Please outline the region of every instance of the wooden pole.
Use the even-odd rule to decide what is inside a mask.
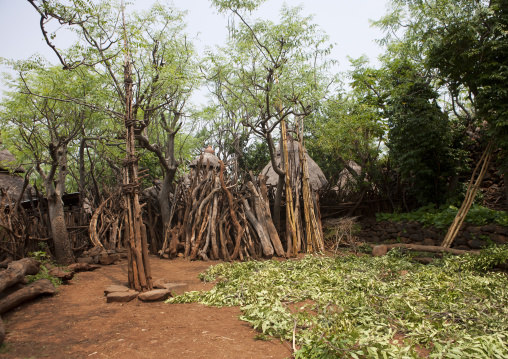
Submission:
[[[125,210],[127,214],[126,230],[129,232],[126,241],[128,245],[129,286],[139,291],[146,291],[152,289],[151,276],[147,248],[148,248],[146,235],[144,235],[141,208],[139,200],[138,161],[135,146],[134,128],[135,120],[133,117],[133,86],[131,60],[128,43],[125,19],[124,4],[122,0],[122,15],[124,34],[124,49],[125,53],[124,68],[124,87],[125,93],[124,104],[125,108],[124,119],[124,123],[126,130],[126,156],[123,166],[123,193]]]
[[[466,194],[465,198],[443,241],[441,246],[444,247],[449,248],[453,242],[462,224],[466,217],[468,212],[474,201],[476,194],[487,171],[492,154],[491,148],[493,144],[489,143],[486,148],[473,172]],[[481,165],[481,169],[475,182],[475,176]]]
[[[296,226],[293,206],[294,204],[292,195],[291,180],[291,171],[289,165],[288,151],[287,144],[287,134],[285,120],[282,120],[280,124],[281,125],[282,148],[284,155],[284,162],[286,173],[285,179],[286,197],[286,217],[287,223],[286,228],[291,232],[287,234],[288,241],[287,248],[287,255],[289,258],[292,254],[294,256],[298,255],[294,251],[293,243],[297,243]],[[291,243],[288,242],[291,240]]]

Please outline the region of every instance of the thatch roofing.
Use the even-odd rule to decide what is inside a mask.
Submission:
[[[317,191],[327,185],[328,183],[324,174],[315,161],[308,155],[307,151],[305,151],[305,157],[307,162],[309,174],[309,180],[313,190]],[[300,168],[299,150],[299,146],[298,142],[290,138],[287,139],[288,146],[288,154],[290,159],[294,160],[293,173],[293,178],[296,177],[296,168]],[[279,177],[272,166],[271,160],[261,171],[260,174],[268,177],[267,182],[268,185],[276,186],[278,182]],[[277,150],[276,164],[280,166],[281,162],[280,149]]]
[[[354,175],[351,173],[347,167],[346,167],[339,173],[338,180],[336,187],[339,188],[343,188],[349,184],[352,184],[356,183],[356,179]],[[350,159],[347,163],[348,167],[349,167],[354,171],[356,175],[361,175],[362,171],[362,169],[360,165],[358,165],[355,161],[351,160]]]
[[[202,159],[202,166],[206,167],[209,161],[211,168],[220,168],[219,158],[215,155],[213,149],[209,146],[202,154],[194,159],[189,165],[190,168],[195,168],[197,167],[200,160]]]
[[[18,173],[22,173],[26,172],[24,168],[23,167],[16,164],[16,158],[12,155],[8,149],[3,149],[1,150],[0,151],[0,171],[5,171]]]
[[[4,172],[0,172],[0,188],[7,193],[11,202],[13,202],[17,200],[20,193],[23,188],[24,182],[24,178],[19,176]]]

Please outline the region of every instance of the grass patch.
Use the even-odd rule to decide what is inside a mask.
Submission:
[[[508,358],[508,277],[503,273],[479,272],[492,264],[488,253],[483,256],[444,257],[427,266],[411,262],[410,257],[392,249],[385,257],[353,256],[332,257],[307,256],[301,260],[223,263],[211,268],[200,275],[202,280],[218,282],[209,292],[192,292],[170,299],[170,303],[200,302],[212,306],[241,306],[243,313],[241,319],[248,322],[262,334],[292,341],[294,332],[298,349],[295,358],[418,358],[416,348],[427,347],[431,358]],[[291,311],[288,307],[290,303],[312,302],[311,311]],[[502,257],[497,251],[494,256]],[[504,247],[502,253],[508,252]]]

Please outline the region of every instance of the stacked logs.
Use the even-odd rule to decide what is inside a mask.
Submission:
[[[225,178],[225,165],[221,162],[218,171],[208,163],[204,165],[201,160],[195,171],[191,172],[188,179],[189,186],[179,185],[183,189],[175,196],[178,202],[171,227],[165,237],[163,248],[158,253],[164,258],[175,258],[179,252],[186,258],[194,260],[199,258],[205,260],[232,260],[257,259],[261,257],[284,256],[284,250],[271,216],[267,189],[265,181],[261,179],[259,185],[255,182],[248,180],[244,186],[233,183]]]
[[[166,258],[183,257],[192,260],[222,260],[226,261],[278,257],[292,257],[303,251],[308,253],[324,251],[318,199],[308,182],[309,176],[305,160],[301,160],[302,171],[289,171],[290,181],[287,185],[286,200],[282,207],[293,212],[291,217],[286,216],[286,220],[279,229],[275,227],[270,206],[271,193],[266,183],[267,178],[261,175],[256,178],[251,173],[242,175],[242,182],[235,176],[228,178],[224,164],[215,157],[214,163],[210,163],[210,157],[202,156],[192,166],[191,172],[180,180],[173,195],[169,221],[170,225],[160,239],[154,227],[157,222],[157,214],[145,217],[145,224],[150,241],[150,251]],[[126,225],[118,197],[114,197],[102,203],[94,214],[90,224],[90,239],[94,246],[103,249],[113,250],[125,245],[124,240],[129,237],[121,229]],[[289,155],[289,165],[296,166],[296,160]],[[300,155],[304,154],[304,148],[300,145]],[[287,198],[295,198],[294,202]]]
[[[36,275],[39,271],[39,263],[31,258],[25,258],[18,261],[6,260],[0,264],[0,268],[6,268],[0,271],[0,315],[16,307],[22,303],[43,294],[54,294],[56,290],[53,284],[47,279],[40,279],[28,285],[25,276],[28,275]],[[0,346],[4,340],[5,332],[1,318],[0,319]]]

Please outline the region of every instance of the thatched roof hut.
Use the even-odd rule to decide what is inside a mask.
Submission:
[[[197,167],[200,160],[202,159],[202,164],[205,168],[207,166],[209,161],[211,167],[216,169],[220,168],[219,159],[215,154],[213,148],[210,146],[208,146],[201,155],[195,158],[189,165],[189,167],[193,169]]]
[[[307,151],[305,151],[305,155],[309,172],[309,179],[312,189],[316,191],[326,186],[328,183],[324,174],[315,161],[308,155]],[[293,139],[289,138],[287,140],[288,153],[290,160],[294,161],[294,165],[290,166],[293,171],[293,178],[296,178],[297,168],[300,168],[299,149],[299,143]],[[268,177],[267,182],[268,185],[276,186],[278,182],[279,177],[272,166],[271,160],[261,171],[260,174]],[[280,147],[277,151],[276,163],[280,166],[281,160]]]
[[[15,157],[6,149],[2,149],[0,152],[0,188],[7,193],[11,201],[15,201],[18,197],[23,188],[24,182],[24,178],[19,175],[26,172],[22,166],[17,165]]]
[[[357,181],[355,175],[361,175],[362,171],[362,167],[352,160],[347,161],[347,166],[351,168],[355,172],[354,176],[346,166],[340,173],[339,172],[338,181],[336,185],[333,189],[336,190],[341,189],[345,189],[346,187],[350,187],[355,185]]]
[[[183,182],[184,186],[190,186],[191,182],[191,177],[195,175],[199,162],[202,161],[202,168],[206,168],[209,164],[211,169],[218,171],[220,167],[219,158],[216,156],[212,147],[208,146],[201,155],[197,156],[194,160],[190,162],[189,166],[191,170],[190,172],[184,175]]]
[[[15,158],[8,149],[3,149],[1,150],[0,151],[0,171],[5,172],[24,173],[26,172],[24,168],[16,163],[17,162]]]

